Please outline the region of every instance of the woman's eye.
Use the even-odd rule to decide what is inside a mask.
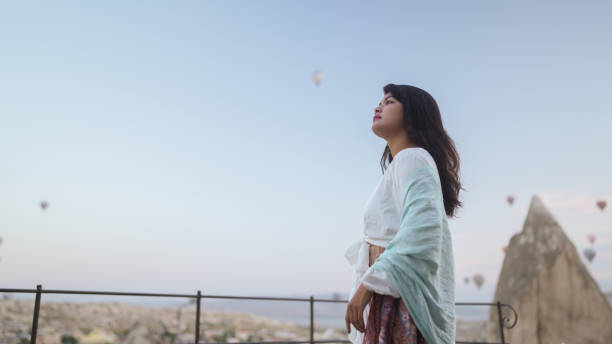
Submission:
[[[385,103],[388,104],[392,102],[389,100]]]

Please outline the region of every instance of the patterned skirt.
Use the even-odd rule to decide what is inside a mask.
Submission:
[[[409,312],[401,298],[395,298],[389,295],[383,295],[374,293],[369,305],[370,307],[363,344],[427,344],[424,338],[417,328]]]
[[[401,297],[395,298],[391,295],[373,294],[369,304],[369,313],[366,322],[366,329],[364,337],[363,344],[428,344],[416,326],[412,318]],[[370,245],[369,250],[369,266],[371,266],[377,257],[385,248]],[[375,251],[379,248],[379,252]]]

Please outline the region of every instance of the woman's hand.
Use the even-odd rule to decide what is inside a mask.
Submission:
[[[373,294],[373,292],[367,289],[361,284],[352,298],[347,305],[347,309],[345,319],[348,333],[350,333],[350,325],[353,324],[353,326],[361,332],[365,332],[365,326],[363,317],[363,313]]]

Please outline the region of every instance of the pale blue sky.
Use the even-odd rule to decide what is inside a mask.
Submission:
[[[460,196],[465,205],[450,223],[454,242],[458,301],[490,301],[503,258],[501,248],[522,226],[531,195],[539,193],[580,251],[587,246],[586,233],[601,233],[595,247],[599,254],[589,268],[604,291],[612,290],[612,217],[609,209],[600,213],[593,203],[601,197],[611,200],[612,56],[612,3],[549,3],[471,1],[425,4],[404,1],[361,4],[347,1],[185,2],[75,2],[1,4],[0,11],[0,214],[0,278],[2,287],[70,289],[214,293],[222,294],[275,295],[349,291],[351,272],[343,252],[362,232],[362,211],[381,174],[379,162],[385,143],[370,131],[373,109],[382,97],[382,87],[389,82],[414,85],[427,90],[438,100],[447,132],[454,139],[462,159],[461,178],[468,191]],[[487,280],[480,291],[462,282],[463,277],[482,271]],[[316,88],[310,77],[317,68],[327,75],[322,85]],[[48,199],[50,207],[43,213],[37,203]],[[517,198],[512,208],[504,198],[511,193]]]

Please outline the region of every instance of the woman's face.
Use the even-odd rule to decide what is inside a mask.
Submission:
[[[371,129],[376,135],[384,139],[391,138],[397,135],[398,132],[404,130],[403,117],[403,105],[394,97],[390,93],[386,93],[377,107],[375,107],[374,112],[373,123]]]

